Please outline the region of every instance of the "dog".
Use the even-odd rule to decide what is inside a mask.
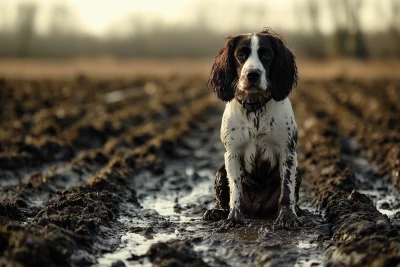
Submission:
[[[236,225],[244,224],[244,215],[262,217],[267,217],[272,213],[279,212],[274,224],[282,227],[295,227],[301,224],[297,214],[301,211],[296,205],[299,195],[299,190],[301,178],[297,171],[297,156],[296,152],[297,136],[297,127],[291,103],[287,96],[297,84],[298,78],[298,73],[294,55],[285,45],[283,40],[280,36],[269,30],[241,35],[226,38],[226,43],[215,58],[208,81],[208,85],[218,98],[226,103],[221,125],[220,138],[226,150],[224,157],[224,163],[218,171],[215,180],[214,191],[217,202],[217,209],[206,211],[203,217],[206,220],[214,220],[227,219],[228,223]]]

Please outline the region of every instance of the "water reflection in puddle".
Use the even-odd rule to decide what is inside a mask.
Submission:
[[[136,266],[140,264],[142,266],[152,266],[150,262],[146,261],[142,262],[132,261],[125,260],[132,257],[132,255],[141,256],[146,254],[151,245],[160,242],[168,241],[177,237],[177,234],[171,234],[161,233],[144,236],[134,233],[128,233],[121,237],[121,248],[111,253],[104,254],[101,258],[98,259],[98,266],[111,266],[112,263],[118,260],[122,260],[127,266]]]
[[[303,249],[308,249],[313,248],[317,246],[317,244],[315,244],[305,241],[306,242],[300,241],[297,245],[298,248]]]
[[[366,195],[374,202],[376,207],[379,212],[383,214],[388,216],[392,216],[396,213],[400,211],[400,208],[395,207],[399,200],[399,196],[392,184],[383,178],[379,178],[375,177],[374,172],[377,171],[377,167],[370,163],[367,159],[360,157],[355,157],[347,155],[342,155],[342,158],[348,163],[351,170],[354,174],[356,179],[360,184],[359,192]],[[356,141],[353,141],[354,144],[357,144]]]
[[[313,259],[305,258],[303,259],[299,259],[294,265],[294,267],[309,267],[324,266],[326,265],[323,260]]]
[[[201,220],[201,214],[196,215],[189,212],[189,215],[182,214],[176,207],[182,203],[184,210],[186,206],[196,206],[205,197],[213,195],[213,185],[212,181],[214,174],[211,170],[204,169],[196,171],[192,168],[187,168],[184,170],[174,170],[167,172],[165,176],[171,175],[184,175],[184,179],[189,179],[186,183],[190,185],[192,189],[187,189],[175,191],[169,190],[169,180],[163,176],[159,177],[155,177],[148,173],[136,178],[138,184],[146,183],[148,187],[137,190],[138,195],[143,194],[154,189],[155,194],[146,194],[140,199],[141,207],[148,212],[154,211],[169,221],[183,223],[195,220]],[[121,238],[121,244],[119,249],[112,253],[104,254],[98,261],[100,266],[109,266],[114,262],[121,260],[128,266],[134,266],[138,265],[145,266],[152,266],[147,258],[142,258],[142,262],[126,260],[134,255],[139,256],[146,254],[152,244],[162,241],[168,241],[177,238],[179,234],[177,230],[174,234],[161,233],[153,234],[144,236],[136,233],[125,233]],[[130,224],[141,225],[145,227],[146,223],[142,221],[133,221],[128,218],[120,217],[121,223]],[[199,228],[187,225],[184,231],[195,231]],[[194,179],[195,174],[197,178]]]
[[[181,213],[177,207],[181,207],[180,204],[184,205],[183,207],[194,205],[198,205],[199,201],[200,200],[206,197],[212,197],[213,191],[213,184],[212,182],[214,174],[211,170],[203,169],[205,170],[199,170],[195,172],[193,168],[186,168],[184,172],[186,176],[185,179],[191,180],[187,182],[191,188],[189,189],[179,190],[175,192],[165,189],[170,185],[166,182],[160,191],[153,195],[147,195],[141,200],[141,204],[144,209],[154,210],[159,214],[167,218],[172,221],[181,222],[188,222],[192,220],[200,220],[202,213],[197,216],[193,215],[187,216]],[[193,181],[194,174],[198,177],[199,181]]]
[[[239,229],[235,230],[235,237],[238,237],[238,239],[246,241],[256,241],[259,237],[259,228],[252,228],[248,229],[244,228],[246,229]]]
[[[313,258],[307,257],[299,257],[294,265],[294,267],[308,267],[321,266],[325,266],[326,264],[324,257],[322,254],[317,254],[312,257]],[[301,241],[297,244],[297,248],[304,250],[311,250],[315,249],[318,245],[319,244],[308,242],[310,241]]]

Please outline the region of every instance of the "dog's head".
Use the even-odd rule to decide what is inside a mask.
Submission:
[[[233,99],[235,95],[235,90],[240,90],[250,92],[264,91],[272,96],[275,101],[280,101],[286,98],[289,94],[293,87],[297,85],[298,75],[294,54],[285,46],[282,38],[278,35],[268,30],[253,34],[245,34],[233,37],[228,37],[224,46],[219,52],[215,59],[208,82],[209,87],[215,92],[218,98],[224,101],[229,101]]]

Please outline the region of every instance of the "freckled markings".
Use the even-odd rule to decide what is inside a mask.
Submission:
[[[257,115],[255,124],[257,129],[259,129],[259,126],[260,116],[258,116]]]
[[[288,154],[287,156],[284,166],[285,164],[286,171],[284,175],[284,178],[282,182],[283,184],[283,195],[282,193],[280,204],[283,205],[289,205],[294,204],[293,201],[290,196],[290,185],[291,173],[291,169],[293,165],[293,162],[294,158],[292,154]]]
[[[297,138],[298,136],[297,129],[293,129],[292,136],[292,137],[288,139],[287,144],[288,153],[286,157],[284,164],[285,169],[286,167],[286,171],[284,175],[284,180],[282,181],[283,185],[283,193],[281,197],[281,205],[289,205],[294,204],[294,199],[290,199],[290,185],[289,187],[290,182],[294,183],[295,185],[295,181],[291,181],[291,169],[294,165],[295,164],[294,159],[295,148],[297,143]]]
[[[292,136],[292,137],[288,139],[287,143],[287,147],[289,151],[289,152],[293,154],[295,151],[296,146],[298,137],[298,134],[297,129],[293,129]]]

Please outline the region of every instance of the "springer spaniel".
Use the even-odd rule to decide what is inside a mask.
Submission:
[[[227,102],[222,120],[221,131],[221,140],[226,150],[224,157],[226,163],[217,171],[214,189],[218,209],[210,210],[206,212],[203,218],[207,220],[214,220],[227,219],[229,224],[244,224],[244,215],[265,217],[271,213],[279,211],[275,224],[282,227],[289,227],[298,226],[300,222],[297,215],[300,211],[296,205],[301,179],[297,172],[297,156],[296,152],[297,134],[297,128],[290,100],[287,98],[293,86],[297,85],[298,75],[294,55],[284,44],[282,39],[277,35],[269,31],[263,31],[258,33],[245,34],[234,37],[227,37],[225,45],[216,57],[211,72],[208,83],[220,100]]]

